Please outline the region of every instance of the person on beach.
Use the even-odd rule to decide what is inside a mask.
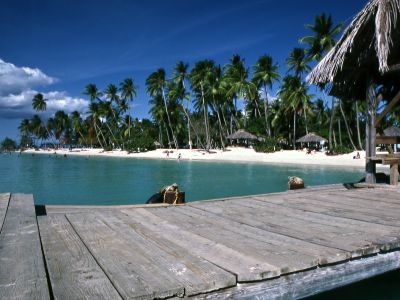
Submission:
[[[181,158],[181,153],[179,153],[177,159],[180,160]]]
[[[166,158],[169,158],[169,151],[167,150],[166,154]]]

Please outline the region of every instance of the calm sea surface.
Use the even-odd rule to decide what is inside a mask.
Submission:
[[[96,204],[100,205],[117,204],[134,204],[145,203],[148,198],[163,186],[175,183],[185,192],[187,201],[285,191],[287,187],[288,176],[298,176],[304,179],[307,186],[358,181],[363,176],[361,169],[284,165],[273,165],[250,163],[199,162],[193,161],[161,160],[121,158],[87,157],[69,156],[65,157],[58,155],[0,154],[0,192],[14,192],[33,193],[36,204]]]
[[[14,192],[33,193],[36,204],[133,204],[144,203],[155,192],[163,186],[176,182],[185,193],[188,201],[283,191],[287,189],[287,177],[295,175],[304,178],[306,185],[317,185],[358,181],[364,175],[361,169],[283,165],[274,165],[246,163],[199,162],[114,158],[59,156],[54,155],[0,154],[0,192]],[[316,296],[312,300],[333,299],[400,299],[400,272],[396,271],[339,289]]]

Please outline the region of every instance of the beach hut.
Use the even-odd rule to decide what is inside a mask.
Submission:
[[[243,129],[239,129],[239,130],[227,136],[227,139],[232,140],[230,141],[235,140],[243,141],[248,145],[254,141],[258,140],[258,137],[248,132],[247,132]]]
[[[311,132],[302,137],[295,141],[302,144],[305,143],[309,144],[311,143],[315,143],[316,145],[327,142],[328,141],[324,138],[312,132]]]
[[[400,0],[370,0],[366,5],[363,10],[358,13],[347,28],[338,42],[318,64],[307,77],[307,82],[326,88],[329,94],[348,101],[366,99],[368,107],[366,127],[366,182],[374,183],[376,170],[376,130],[380,131],[380,124],[384,117],[398,105],[400,100]],[[381,114],[377,117],[377,107],[383,99],[391,99]],[[385,94],[377,94],[377,86],[384,87]]]
[[[298,139],[296,142],[304,143],[308,143],[312,142],[317,143],[325,142],[328,141],[324,138],[312,132]]]

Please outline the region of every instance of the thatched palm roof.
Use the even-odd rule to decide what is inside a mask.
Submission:
[[[389,127],[384,130],[384,135],[387,136],[396,137],[400,137],[400,129],[399,127],[395,127],[391,126],[393,127]]]
[[[239,129],[239,130],[235,132],[228,136],[227,135],[227,139],[237,139],[252,140],[256,140],[258,139],[257,136],[254,135],[249,133],[242,129]]]
[[[308,83],[322,86],[326,84],[331,94],[342,98],[353,99],[365,99],[365,93],[368,79],[373,79],[375,83],[393,86],[400,86],[400,80],[398,74],[393,75],[393,70],[400,70],[400,0],[370,0],[361,12],[359,12],[348,27],[344,32],[340,40],[312,71],[307,78]]]
[[[324,138],[320,136],[315,134],[316,133],[310,133],[302,137],[295,141],[298,142],[304,143],[315,142],[322,142],[322,141],[326,142],[327,140]]]

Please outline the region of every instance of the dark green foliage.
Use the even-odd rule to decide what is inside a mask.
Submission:
[[[271,152],[280,151],[281,149],[281,147],[276,139],[272,138],[266,138],[265,141],[256,143],[253,147],[256,152],[273,153]]]
[[[3,151],[14,151],[17,147],[17,145],[15,141],[7,137],[1,142],[1,145],[0,150]]]
[[[345,154],[353,152],[353,149],[343,145],[338,145],[337,147],[332,149],[328,152],[330,155],[334,155]]]
[[[129,152],[127,153],[138,152],[144,152],[152,150],[156,149],[155,148],[154,142],[155,140],[153,138],[146,134],[141,134],[143,135],[138,135],[134,138],[125,143],[125,149]]]

